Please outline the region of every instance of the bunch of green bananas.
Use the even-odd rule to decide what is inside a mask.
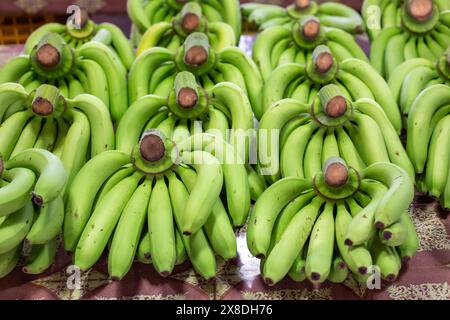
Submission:
[[[439,12],[438,6],[431,0],[410,0],[405,2],[405,6],[400,11],[402,27],[392,27],[382,30],[373,40],[371,45],[370,60],[373,67],[383,76],[387,79],[392,75],[395,68],[405,61],[415,58],[422,58],[434,61],[440,58],[450,45],[450,10]],[[422,2],[429,3],[429,7],[420,3]]]
[[[172,0],[128,0],[127,5],[128,14],[133,24],[136,28],[138,33],[143,34],[152,26],[160,22],[172,22],[172,19],[183,9],[183,5],[187,2],[198,2],[205,17],[208,22],[224,22],[230,25],[233,29],[235,36],[236,42],[238,42],[241,34],[241,14],[238,0],[190,0],[186,1]]]
[[[322,86],[332,83],[338,86],[348,100],[355,101],[362,98],[368,98],[373,100],[379,104],[386,114],[389,120],[399,134],[402,127],[402,119],[400,111],[395,100],[390,91],[389,87],[382,77],[378,74],[370,64],[362,60],[350,58],[338,63],[328,47],[320,45],[313,51],[311,59],[305,63],[306,65],[291,63],[286,64],[275,69],[271,74],[264,85],[262,96],[262,108],[263,113],[259,115],[255,112],[257,117],[267,112],[272,105],[285,98],[291,98],[296,100],[300,103],[311,104]]]
[[[320,20],[313,16],[305,16],[289,28],[282,26],[273,26],[266,29],[257,36],[253,48],[253,58],[260,70],[264,80],[267,80],[273,70],[279,66],[288,63],[293,63],[304,64],[311,59],[312,52],[318,45],[325,44],[329,47],[334,56],[340,61],[350,58],[356,58],[368,62],[368,59],[362,49],[356,42],[352,35],[342,30],[335,28],[330,28],[321,26]]]
[[[47,33],[33,48],[29,55],[21,55],[12,59],[0,69],[0,84],[7,82],[15,82],[21,84],[28,93],[35,90],[42,84],[48,84],[56,86],[64,97],[72,99],[81,94],[88,93],[100,98],[110,110],[111,116],[114,121],[118,121],[125,111],[128,105],[127,99],[126,70],[122,64],[108,47],[102,43],[94,41],[86,43],[77,50],[72,49],[58,33]]]
[[[130,71],[128,84],[129,102],[133,103],[139,98],[148,94],[154,94],[167,97],[173,88],[176,74],[181,71],[189,71],[197,77],[200,85],[208,91],[216,84],[227,81],[235,84],[242,88],[249,98],[255,113],[260,109],[262,81],[259,71],[254,62],[240,49],[236,47],[227,47],[218,52],[214,51],[209,42],[207,35],[203,33],[195,32],[187,37],[184,43],[177,52],[164,48],[155,47],[144,51],[135,61]]]
[[[131,151],[141,135],[147,130],[155,128],[177,143],[198,133],[208,132],[230,143],[245,163],[248,163],[249,155],[249,148],[252,138],[254,124],[253,123],[252,109],[247,97],[240,87],[232,83],[224,82],[217,84],[208,91],[197,84],[195,77],[191,72],[183,71],[176,75],[173,88],[167,96],[148,95],[141,98],[132,104],[119,123],[116,133],[117,149],[127,153]],[[256,200],[265,187],[265,182],[249,165],[247,168],[252,199]],[[233,222],[237,226],[241,226],[245,220],[240,212],[241,218]]]
[[[370,269],[373,265],[379,267],[382,278],[389,281],[395,280],[401,267],[401,259],[405,262],[413,256],[418,248],[418,239],[415,228],[407,211],[414,195],[414,187],[407,173],[396,165],[380,162],[359,171],[347,166],[344,160],[333,157],[327,160],[323,171],[316,174],[312,179],[290,178],[282,179],[268,188],[257,201],[251,214],[247,232],[247,244],[252,254],[261,259],[261,272],[266,284],[273,285],[288,275],[295,281],[302,281],[306,278],[313,283],[321,283],[328,279],[333,282],[342,282],[346,279],[349,269],[362,283],[373,273]]]
[[[83,270],[90,268],[100,257],[111,237],[108,265],[110,276],[120,279],[127,273],[136,255],[139,261],[152,262],[158,272],[164,276],[169,275],[176,264],[182,263],[187,255],[197,272],[206,279],[214,278],[216,270],[215,253],[227,260],[236,258],[236,241],[232,223],[220,197],[223,185],[227,191],[228,208],[246,207],[247,212],[241,211],[245,222],[249,206],[249,193],[244,163],[235,162],[222,165],[219,161],[225,153],[234,156],[232,146],[216,136],[205,134],[194,136],[177,144],[158,130],[151,129],[145,132],[140,141],[132,150],[131,154],[120,151],[107,151],[93,158],[79,172],[69,190],[64,227],[64,245],[66,250],[74,251],[74,263]]]
[[[409,157],[414,165],[416,172],[420,174],[418,184],[420,190],[441,199],[441,203],[443,207],[450,208],[450,177],[449,173],[450,153],[449,149],[450,141],[450,85],[437,84],[424,89],[417,97],[412,104],[408,119],[407,149]]]
[[[41,273],[53,263],[57,248],[57,237],[61,230],[64,217],[64,205],[62,197],[67,180],[67,174],[61,161],[54,155],[47,150],[34,148],[22,151],[5,163],[0,157],[0,279],[10,273],[17,264],[22,254],[23,243],[32,247],[25,256],[25,265],[22,270],[26,273],[35,274]]]
[[[417,16],[418,22],[422,22],[426,20],[430,10],[445,11],[450,10],[450,3],[446,0],[364,0],[361,11],[366,26],[366,30],[371,40],[375,39],[380,32],[386,29],[394,27],[408,27],[403,24],[403,15],[406,13],[410,15],[412,14]]]
[[[0,153],[6,160],[16,156],[24,150],[31,148],[40,148],[48,150],[60,157],[69,175],[68,183],[88,159],[104,151],[114,149],[115,141],[113,127],[108,110],[101,100],[92,95],[84,94],[79,95],[72,99],[65,99],[56,87],[45,84],[28,94],[21,85],[14,83],[0,84],[0,99],[2,103],[0,107]]]
[[[236,39],[232,27],[226,23],[218,21],[216,22],[208,22],[206,18],[203,14],[201,6],[195,2],[187,2],[180,12],[175,16],[171,22],[160,22],[153,25],[145,32],[141,39],[137,49],[137,55],[139,55],[145,50],[154,47],[164,47],[176,52],[184,42],[186,37],[193,32],[201,32],[206,33],[214,51],[219,51],[229,46],[236,46]]]
[[[323,26],[334,27],[352,33],[362,33],[364,29],[364,23],[358,12],[351,8],[342,4],[334,2],[325,2],[320,4],[311,0],[294,0],[292,5],[286,8],[274,5],[259,3],[247,3],[241,5],[243,18],[247,20],[250,24],[260,30],[264,30],[273,26],[283,26],[289,28],[299,20],[306,16],[311,15],[316,16]]]
[[[447,51],[438,61],[434,63],[426,59],[420,58],[411,59],[406,61],[393,70],[392,76],[388,79],[388,84],[403,114],[406,115],[410,112],[412,104],[419,94],[425,89],[436,84],[445,84],[450,85],[450,50]]]
[[[24,50],[25,54],[31,54],[32,50],[47,33],[56,33],[60,35],[68,45],[74,49],[79,49],[86,43],[90,41],[97,41],[101,42],[110,48],[112,52],[120,62],[124,65],[126,69],[130,68],[135,56],[133,49],[127,38],[118,26],[110,23],[95,24],[88,16],[86,11],[82,10],[80,29],[74,27],[69,21],[65,25],[58,23],[48,23],[35,30],[28,38],[25,44]]]
[[[395,130],[380,105],[371,99],[365,98],[359,99],[355,102],[351,102],[335,84],[329,84],[321,89],[312,104],[308,103],[302,103],[294,99],[285,99],[278,102],[264,114],[260,122],[258,143],[259,153],[259,168],[269,173],[266,177],[269,182],[274,182],[281,177],[297,177],[309,179],[321,171],[323,162],[327,159],[334,156],[340,156],[352,167],[359,171],[376,162],[390,162],[402,167],[414,181],[414,169],[402,144]],[[275,130],[280,132],[278,136],[273,136],[270,132]]]

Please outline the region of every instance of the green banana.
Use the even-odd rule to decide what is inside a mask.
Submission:
[[[75,178],[68,190],[63,230],[64,238],[64,249],[70,251],[74,251],[80,237],[86,224],[89,219],[96,196],[103,183],[115,172],[124,165],[129,163],[129,154],[123,153],[119,151],[107,151],[93,158],[84,165]],[[94,175],[97,179],[91,179]]]
[[[123,180],[113,188],[103,200],[96,208],[87,222],[86,226],[82,233],[75,250],[74,263],[83,270],[87,270],[94,265],[101,255],[113,231],[116,226],[122,212],[135,190],[142,176],[138,171],[135,174]]]
[[[64,189],[67,179],[67,174],[61,160],[48,151],[41,149],[28,149],[21,152],[7,162],[5,164],[5,168],[8,169],[20,167],[24,167],[34,171],[38,177],[32,193],[34,203],[40,206],[50,202],[58,197]]]
[[[25,168],[16,168],[16,169],[0,171],[0,176],[8,182],[8,184],[0,188],[0,217],[4,217],[9,215],[12,213],[17,211],[26,205],[32,199],[31,193],[33,189],[36,179],[34,172]],[[0,157],[0,167],[3,168],[3,163]]]
[[[22,267],[22,271],[27,274],[38,274],[42,273],[46,270],[52,265],[55,260],[56,255],[58,247],[58,240],[56,236],[54,238],[43,244],[33,246],[31,254],[33,257],[32,261],[28,261],[25,266]]]
[[[255,204],[249,220],[247,231],[247,244],[251,253],[255,256],[259,258],[265,257],[270,245],[270,239],[275,221],[282,209],[292,200],[296,198],[304,192],[313,187],[310,181],[292,177],[280,180],[268,188],[259,198]]]
[[[63,224],[64,214],[64,205],[63,200],[61,196],[60,196],[51,202],[46,204],[39,209],[39,213],[31,228],[27,234],[25,241],[31,244],[43,244],[49,241],[57,236],[60,232]]]
[[[166,277],[172,273],[176,260],[175,229],[171,203],[168,189],[163,176],[162,178],[157,178],[152,191],[148,208],[148,227],[150,238],[152,257],[152,262],[156,270],[161,276]]]

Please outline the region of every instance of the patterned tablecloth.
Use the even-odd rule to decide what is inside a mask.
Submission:
[[[308,282],[296,283],[287,279],[272,287],[266,287],[259,275],[259,260],[252,257],[246,246],[245,229],[238,232],[238,259],[233,264],[218,260],[217,276],[214,282],[207,282],[197,276],[188,263],[177,267],[174,273],[167,278],[161,278],[155,271],[152,266],[136,263],[126,277],[121,282],[113,282],[108,277],[106,256],[92,269],[79,277],[79,282],[74,282],[73,272],[67,268],[71,263],[71,257],[61,250],[54,265],[42,275],[34,276],[23,274],[19,267],[4,279],[0,279],[0,299],[158,299],[340,299],[450,299],[450,218],[447,212],[442,211],[436,202],[428,202],[423,198],[417,198],[411,209],[412,218],[417,228],[420,239],[420,251],[402,271],[398,279],[393,283],[383,283],[380,290],[370,290],[360,285],[350,276],[343,284],[338,285],[327,282],[316,288]],[[22,46],[0,46],[0,66],[10,57],[20,52]],[[248,50],[253,38],[244,36],[240,46]],[[363,38],[362,42],[367,50],[367,43]]]

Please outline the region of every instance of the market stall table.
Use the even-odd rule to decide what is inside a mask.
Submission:
[[[238,232],[238,260],[230,263],[218,260],[217,276],[214,281],[208,282],[197,276],[188,263],[177,267],[172,275],[166,278],[160,277],[151,265],[146,265],[136,262],[127,276],[121,282],[115,282],[108,278],[107,260],[104,256],[98,264],[89,271],[78,275],[71,266],[71,256],[61,249],[53,266],[43,274],[36,276],[23,274],[18,266],[9,276],[0,280],[0,299],[145,299],[149,300],[162,299],[246,299],[250,300],[263,299],[392,299],[450,299],[450,218],[448,212],[440,209],[437,203],[426,197],[418,196],[411,208],[411,213],[420,238],[420,248],[418,253],[401,272],[399,278],[393,283],[382,282],[381,289],[370,289],[359,284],[350,276],[343,284],[324,283],[317,288],[307,281],[299,283],[286,279],[272,287],[266,286],[259,275],[259,260],[251,256],[246,246],[245,229]],[[13,56],[20,53],[22,46],[0,46],[0,66]],[[243,36],[240,46],[248,52],[254,38],[250,36]],[[367,51],[367,42],[363,37],[360,42]]]

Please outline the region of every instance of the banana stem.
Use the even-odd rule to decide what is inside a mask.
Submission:
[[[325,166],[324,175],[326,184],[330,187],[334,188],[338,188],[343,186],[347,183],[349,175],[348,167],[342,159],[335,157],[337,158],[332,158],[328,159]]]
[[[52,115],[58,106],[61,97],[60,92],[56,87],[47,84],[43,84],[37,89],[31,105],[32,112],[40,116],[46,117]]]
[[[188,65],[197,67],[203,65],[208,61],[209,55],[210,44],[206,34],[197,32],[193,33],[187,37],[184,45],[185,51],[184,58],[184,62]]]
[[[202,9],[200,5],[198,3],[194,2],[190,2],[186,4],[185,4],[181,12],[181,21],[180,23],[182,30],[188,33],[195,31],[199,26],[201,21],[202,15]]]
[[[411,17],[419,22],[423,22],[427,21],[431,17],[433,10],[433,1],[431,0],[409,0],[406,4],[406,8],[408,13]]]
[[[294,3],[296,9],[299,10],[303,10],[307,8],[311,5],[311,0],[295,0]]]
[[[300,22],[300,31],[303,36],[305,39],[310,41],[316,39],[320,32],[320,22],[316,17],[312,16],[311,16],[304,19]]]
[[[74,54],[73,49],[68,46],[60,35],[56,33],[47,33],[33,49],[30,55],[30,63],[36,73],[40,76],[46,79],[57,79],[66,75],[74,66]]]
[[[199,94],[197,89],[197,85],[195,77],[192,73],[188,72],[180,72],[176,77],[174,86],[177,99],[177,104],[184,109],[191,109],[197,105],[199,98]]]
[[[325,46],[319,46],[313,51],[312,58],[313,64],[316,72],[320,74],[324,74],[328,72],[333,66],[334,62],[333,57],[329,48]]]
[[[45,69],[50,69],[54,68],[59,64],[61,60],[62,48],[63,44],[60,38],[59,38],[54,34],[49,34],[44,36],[41,40],[37,46],[35,53],[33,57],[36,63]]]
[[[324,110],[325,114],[332,118],[338,118],[344,115],[347,111],[347,101],[343,95],[339,87],[333,85],[329,85],[322,88],[319,93],[319,97],[321,105],[324,106]]]
[[[151,131],[146,133],[145,132],[141,140],[139,146],[140,153],[142,158],[150,162],[155,162],[160,160],[164,157],[165,151],[165,147],[164,142],[161,137]]]

